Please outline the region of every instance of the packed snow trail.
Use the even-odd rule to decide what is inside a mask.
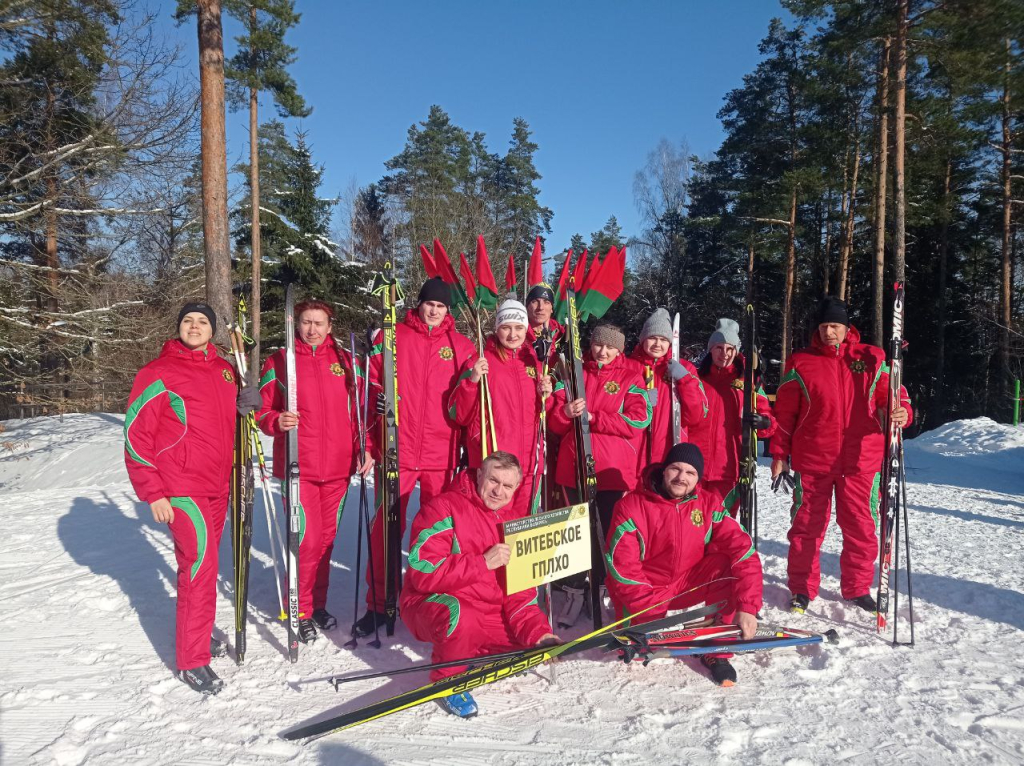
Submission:
[[[246,664],[238,669],[230,659],[213,660],[227,687],[218,697],[202,698],[173,677],[174,567],[170,535],[135,498],[123,469],[120,415],[94,414],[4,422],[0,440],[0,487],[6,524],[0,564],[0,602],[9,618],[0,637],[0,764],[428,764],[834,763],[848,761],[926,764],[959,762],[1024,763],[1024,480],[1024,431],[981,419],[951,423],[906,443],[918,647],[894,649],[875,634],[873,617],[841,602],[838,591],[838,529],[832,526],[822,551],[823,592],[804,617],[784,613],[788,498],[769,492],[766,465],[759,468],[761,552],[766,569],[764,620],[815,630],[838,629],[843,643],[737,657],[739,686],[717,689],[691,659],[627,666],[593,652],[562,664],[554,688],[538,673],[506,681],[479,692],[480,717],[456,721],[432,705],[405,712],[305,746],[282,741],[277,733],[298,723],[413,688],[427,679],[413,675],[351,684],[338,693],[323,679],[334,674],[393,668],[428,658],[430,650],[401,629],[383,649],[344,650],[352,600],[357,493],[352,491],[338,537],[329,607],[342,626],[302,651],[298,665],[288,664],[262,508],[256,510],[250,600],[252,608]],[[222,540],[217,635],[232,635],[229,540]],[[901,573],[900,634],[907,638],[905,579]]]

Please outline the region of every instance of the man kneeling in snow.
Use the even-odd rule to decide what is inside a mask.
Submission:
[[[703,456],[695,444],[682,443],[670,448],[664,463],[650,465],[643,474],[640,488],[626,495],[615,507],[608,535],[606,584],[613,602],[621,614],[633,613],[682,593],[667,606],[644,614],[645,621],[660,618],[670,609],[683,609],[701,602],[726,602],[717,618],[724,623],[736,622],[745,638],[752,638],[757,626],[756,615],[762,604],[762,565],[749,536],[737,522],[696,489],[703,470]],[[701,660],[719,686],[733,686],[737,674],[729,661],[730,653],[702,655]]]
[[[498,578],[498,569],[509,563],[510,547],[502,543],[500,523],[517,518],[511,503],[522,477],[519,461],[508,452],[496,451],[484,459],[478,471],[463,471],[446,491],[428,501],[416,516],[411,533],[412,546],[401,601],[401,616],[416,639],[433,644],[432,662],[443,662],[559,642],[538,604],[536,589],[506,596]],[[472,717],[479,710],[470,693],[456,693],[438,701],[442,708],[461,717]],[[431,681],[464,671],[465,665],[432,670]]]

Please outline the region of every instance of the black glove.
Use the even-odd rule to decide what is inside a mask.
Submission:
[[[236,398],[236,408],[239,415],[243,417],[256,410],[262,405],[262,398],[257,386],[249,384],[240,389]]]
[[[385,396],[383,392],[379,392],[377,396],[376,403],[376,413],[379,415],[384,415],[386,411],[386,401]]]
[[[668,374],[674,382],[676,382],[683,378],[687,373],[686,369],[678,360],[673,359],[668,362],[667,370]]]
[[[771,487],[774,493],[778,493],[780,488],[787,494],[791,494],[795,488],[795,482],[788,470],[780,473],[772,480]]]
[[[656,388],[647,390],[648,399],[652,407],[656,407],[658,400],[658,389]]]
[[[533,346],[536,355],[539,361],[542,363],[546,362],[549,358],[551,349],[551,342],[548,338],[540,337],[535,340]]]
[[[765,429],[771,427],[771,421],[769,417],[755,412],[751,412],[744,415],[742,419],[743,425],[747,427],[752,427],[757,430]]]

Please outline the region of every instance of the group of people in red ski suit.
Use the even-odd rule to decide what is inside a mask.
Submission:
[[[499,524],[537,509],[546,472],[570,503],[580,501],[575,420],[587,417],[593,445],[608,595],[620,615],[647,609],[644,620],[702,601],[723,602],[718,619],[737,622],[744,635],[752,635],[761,605],[761,562],[746,531],[733,519],[744,424],[770,440],[774,483],[795,485],[789,559],[790,608],[800,612],[818,594],[818,553],[829,519],[833,492],[843,536],[842,595],[867,608],[876,550],[874,526],[888,381],[883,351],[860,342],[841,301],[827,299],[819,309],[813,343],[790,357],[773,408],[759,389],[756,413],[743,414],[744,363],[735,321],[720,319],[700,367],[672,356],[670,315],[660,308],[645,322],[638,344],[625,356],[625,335],[612,324],[593,328],[583,362],[583,395],[571,398],[565,380],[554,375],[556,355],[536,340],[564,340],[565,330],[552,318],[553,292],[546,284],[532,287],[525,305],[511,298],[501,305],[482,351],[454,328],[450,287],[439,278],[431,278],[396,329],[401,527],[405,531],[407,503],[418,485],[420,509],[411,529],[409,563],[401,598],[401,618],[418,639],[432,643],[436,662],[558,640],[532,592],[505,596],[498,576],[510,553],[500,539]],[[234,371],[210,343],[217,319],[206,304],[187,304],[179,317],[178,335],[136,377],[125,423],[125,458],[133,486],[159,522],[169,522],[178,563],[177,665],[182,679],[201,691],[214,694],[221,686],[210,666],[218,545],[226,513],[235,415],[255,410],[260,429],[274,438],[274,475],[283,479],[285,434],[298,427],[301,489],[299,572],[300,639],[309,642],[338,622],[326,609],[331,555],[351,476],[369,472],[380,457],[378,402],[383,399],[381,336],[375,337],[367,369],[334,341],[330,305],[311,300],[296,307],[297,412],[287,410],[284,352],[270,355],[257,386],[238,387]],[[367,635],[386,623],[382,514],[378,513],[371,530],[372,566],[366,566],[367,612],[353,626],[354,635]],[[365,453],[359,452],[357,377],[365,375],[369,418]],[[736,675],[724,654],[704,660],[716,682],[730,685]],[[899,426],[911,422],[906,392],[890,415]],[[448,709],[460,715],[476,712],[472,699],[451,699]],[[434,678],[458,672],[458,666],[434,671]]]

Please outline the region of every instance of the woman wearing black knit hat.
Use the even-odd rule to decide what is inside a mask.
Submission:
[[[879,471],[884,453],[883,429],[888,405],[888,367],[883,349],[860,342],[858,330],[851,325],[846,302],[830,296],[821,301],[815,315],[817,330],[810,346],[792,353],[777,392],[774,412],[778,427],[771,441],[773,488],[785,486],[795,488],[789,535],[788,578],[791,611],[803,613],[818,593],[820,581],[819,551],[831,516],[832,496],[836,498],[836,519],[843,533],[843,548],[840,560],[840,592],[845,600],[873,614],[877,604],[871,594],[878,544],[875,536],[879,498]],[[909,425],[912,415],[906,390],[901,388],[900,401],[895,403],[890,416],[898,426]]]
[[[203,694],[217,694],[224,684],[209,666],[211,655],[224,654],[223,644],[211,638],[215,617],[219,542],[227,514],[236,414],[248,414],[260,404],[256,386],[237,387],[235,372],[212,343],[218,317],[207,303],[187,303],[179,312],[176,336],[165,342],[159,357],[143,367],[136,375],[128,402],[124,429],[125,461],[130,481],[140,500],[149,504],[156,522],[169,525],[177,564],[176,676]]]

